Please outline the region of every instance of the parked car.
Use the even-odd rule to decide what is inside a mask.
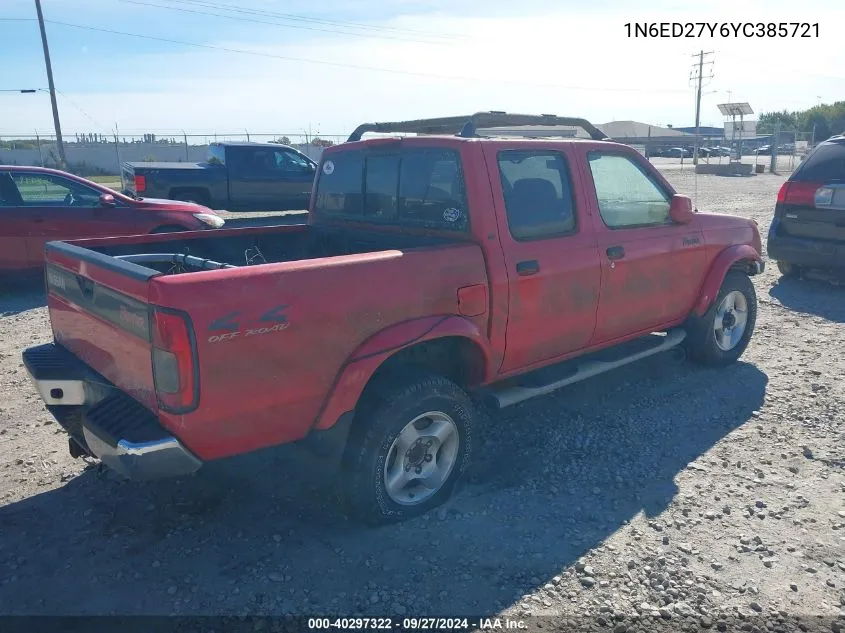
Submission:
[[[755,155],[771,155],[772,151],[771,145],[764,145],[755,149],[754,152]]]
[[[692,151],[685,148],[676,147],[665,150],[661,155],[665,157],[680,158],[692,157]]]
[[[306,155],[289,146],[267,143],[213,143],[209,145],[207,161],[202,163],[162,162],[127,162],[122,165],[122,177],[124,186],[129,194],[146,195],[193,202],[216,209],[224,209],[232,211],[308,209],[317,164]]]
[[[845,270],[845,137],[833,137],[817,145],[797,167],[779,190],[774,215],[768,235],[767,251],[770,258],[777,260],[778,268],[783,276],[797,276],[804,270],[816,269],[839,273]]]
[[[0,166],[0,274],[17,273],[27,270],[37,270],[43,266],[45,244],[49,241],[170,231],[190,231],[223,226],[224,220],[212,210],[199,205],[143,198],[131,198],[98,184],[62,171],[38,167]]]
[[[71,454],[98,456],[105,465],[134,480],[196,472],[204,462],[295,441],[343,468],[341,480],[351,514],[371,524],[415,516],[442,503],[470,462],[480,429],[479,405],[500,409],[660,352],[684,346],[691,360],[722,367],[737,361],[750,342],[758,306],[751,276],[764,270],[759,229],[751,219],[699,212],[633,147],[617,143],[583,119],[490,113],[464,117],[360,126],[345,143],[325,149],[307,224],[48,244],[48,307],[55,342],[26,350],[22,357],[42,399],[70,435]],[[582,126],[593,140],[480,138],[475,130],[538,125]],[[429,135],[361,140],[366,132],[416,132]]]
[[[714,147],[701,148],[702,155],[710,157],[726,157],[730,156],[731,152],[729,148],[719,146]]]

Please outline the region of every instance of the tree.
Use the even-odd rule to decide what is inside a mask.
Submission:
[[[311,145],[317,147],[327,147],[335,145],[334,141],[318,138],[320,137],[314,137],[311,142]]]
[[[775,128],[779,125],[781,130],[795,130],[797,127],[797,120],[796,113],[785,110],[781,112],[762,113],[759,118],[757,128],[759,134],[770,134],[774,132]]]
[[[781,112],[770,112],[761,114],[758,123],[758,132],[764,134],[772,133],[779,123],[781,131],[794,131],[807,135],[808,138],[812,136],[815,128],[815,141],[824,140],[832,135],[845,133],[845,101],[838,101],[831,104],[822,104],[803,111],[790,112],[785,110]]]

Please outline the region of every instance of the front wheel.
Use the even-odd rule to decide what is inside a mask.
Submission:
[[[467,394],[452,381],[436,375],[418,373],[372,390],[362,401],[351,432],[344,459],[344,483],[346,500],[351,513],[358,519],[371,525],[393,523],[425,513],[448,499],[458,478],[466,471],[470,460],[476,412]]]
[[[751,338],[756,321],[757,305],[756,293],[752,282],[746,274],[736,271],[731,271],[727,275],[713,304],[702,317],[692,316],[687,323],[686,349],[691,359],[702,364],[713,366],[726,366],[738,360],[745,350]]]

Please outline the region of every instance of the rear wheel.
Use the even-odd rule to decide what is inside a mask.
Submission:
[[[778,260],[776,264],[778,269],[783,277],[795,277],[799,276],[800,271],[798,267],[788,262],[782,260]]]
[[[756,293],[753,284],[747,275],[738,271],[729,271],[713,304],[702,317],[692,316],[687,323],[687,337],[685,343],[689,357],[693,360],[702,364],[714,366],[725,366],[737,361],[747,347],[753,332],[756,321],[757,303]]]
[[[373,525],[396,522],[422,514],[441,504],[449,498],[456,482],[469,466],[476,412],[467,394],[452,381],[432,374],[417,372],[375,387],[365,396],[357,413],[344,458],[344,491],[350,513],[363,522]]]

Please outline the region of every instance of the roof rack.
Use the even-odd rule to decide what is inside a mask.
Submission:
[[[454,134],[461,137],[479,137],[477,130],[501,127],[546,126],[566,126],[579,127],[588,133],[593,140],[611,140],[605,134],[586,120],[581,118],[560,117],[548,114],[536,115],[510,114],[501,111],[477,112],[472,115],[383,123],[366,123],[358,126],[348,138],[347,142],[359,141],[366,132],[392,133],[445,134]]]

